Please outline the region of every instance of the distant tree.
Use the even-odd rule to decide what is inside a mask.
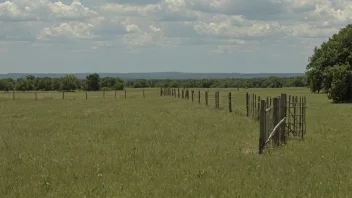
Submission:
[[[61,89],[63,90],[70,91],[77,90],[78,86],[77,85],[79,80],[78,79],[75,75],[71,74],[69,75],[67,75],[61,79],[62,85]]]
[[[0,90],[7,91],[13,90],[14,88],[14,80],[12,79],[0,79]]]
[[[57,78],[53,78],[51,79],[52,85],[52,89],[58,91],[60,91],[62,87],[61,86],[61,79]]]
[[[328,94],[329,99],[332,99],[336,103],[350,101],[352,100],[352,52],[352,25],[348,25],[348,26],[340,30],[338,34],[334,34],[328,41],[323,43],[319,48],[315,47],[313,55],[309,58],[309,62],[306,68],[306,75],[308,86],[313,93],[318,93],[322,90]]]
[[[123,79],[119,78],[115,78],[115,83],[113,87],[114,90],[124,90],[125,86],[125,81]]]
[[[91,75],[86,76],[87,90],[90,91],[96,91],[100,90],[100,78],[99,74],[95,73],[93,74],[89,74]]]

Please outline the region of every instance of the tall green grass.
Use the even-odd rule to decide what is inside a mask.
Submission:
[[[220,107],[227,108],[226,98],[228,90],[232,92],[234,109],[238,112],[231,113],[214,109],[214,103],[209,100],[209,106],[205,107],[203,94],[201,104],[168,96],[159,97],[159,89],[147,89],[145,99],[140,89],[127,90],[128,96],[125,100],[123,92],[118,92],[118,98],[114,99],[114,92],[107,92],[104,100],[102,92],[89,93],[87,101],[84,92],[67,94],[67,99],[61,100],[61,92],[38,93],[38,101],[34,101],[34,93],[16,93],[16,101],[12,101],[12,95],[0,94],[0,197],[237,197],[348,197],[352,195],[352,155],[351,150],[352,134],[352,104],[331,104],[324,95],[311,95],[307,89],[257,89],[239,90],[221,89]],[[256,153],[258,149],[259,123],[243,117],[246,91],[262,96],[277,96],[283,92],[292,95],[307,96],[307,134],[303,140],[289,139],[287,145],[275,150],[271,150],[260,156]],[[208,97],[213,100],[213,94]]]

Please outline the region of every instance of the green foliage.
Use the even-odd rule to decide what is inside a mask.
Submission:
[[[124,88],[124,84],[125,84],[123,80],[119,78],[110,77],[106,77],[101,79],[101,87],[110,88],[108,89],[115,90],[123,90]]]
[[[131,80],[127,81],[126,86],[134,88],[157,87],[165,87],[176,88],[180,87],[197,88],[246,88],[244,87],[251,88],[271,88],[294,87],[306,87],[305,77],[289,77],[281,78],[273,76],[268,78],[234,79],[204,79],[196,80],[192,79],[184,80],[173,80],[169,79],[161,80],[147,80],[143,79]]]
[[[100,78],[99,74],[95,73],[93,74],[89,74],[91,75],[86,76],[86,89],[89,91],[96,91],[100,90]]]
[[[10,79],[0,79],[0,90],[13,90],[15,84],[17,90],[25,91],[29,90],[52,91],[56,91],[67,90],[65,91],[80,90],[97,91],[102,90],[101,87],[109,88],[109,90],[123,90],[125,86],[133,88],[162,87],[168,87],[177,88],[181,87],[196,88],[271,88],[294,87],[302,87],[306,86],[305,78],[300,76],[296,77],[289,77],[281,78],[272,76],[268,78],[234,79],[201,79],[197,80],[193,79],[181,80],[173,80],[169,79],[161,80],[152,79],[154,80],[139,79],[124,81],[123,79],[114,77],[108,77],[100,78],[99,74],[89,74],[85,79],[79,79],[73,75],[68,75],[62,78],[38,77],[28,76],[25,78],[20,78],[16,80]]]
[[[309,58],[309,62],[306,69],[306,74],[308,86],[313,93],[320,93],[322,90],[327,93],[329,98],[333,100],[333,102],[344,102],[352,100],[352,95],[350,94],[351,84],[347,84],[350,82],[350,76],[352,61],[352,25],[348,25],[348,26],[340,30],[338,34],[334,34],[328,41],[323,43],[319,48],[315,47],[313,55]]]
[[[328,97],[333,100],[334,103],[346,102],[350,102],[352,98],[352,74],[351,67],[347,65],[338,65],[331,68],[329,68],[329,74],[331,74],[331,88],[330,88],[328,93]]]
[[[66,76],[62,78],[61,83],[62,81],[62,90],[69,91],[73,91],[78,89],[79,85],[78,86],[79,81],[77,77],[75,75],[69,74],[71,75],[66,75]]]

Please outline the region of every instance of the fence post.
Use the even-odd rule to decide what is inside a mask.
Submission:
[[[286,101],[287,95],[285,94],[281,94],[280,100],[281,98],[280,106],[281,104],[280,109],[280,119],[282,119],[286,117],[286,110],[287,106]],[[281,139],[284,144],[286,144],[286,120],[285,120],[281,127]]]
[[[247,91],[246,96],[246,116],[249,117],[249,95]]]
[[[198,90],[198,101],[199,105],[201,102],[201,98],[200,94],[201,94],[200,90]]]
[[[279,121],[279,116],[278,118],[279,112],[279,98],[275,97],[273,100],[273,127],[274,129],[276,125],[277,125]],[[273,138],[274,142],[274,145],[278,146],[280,143],[280,139],[279,141],[280,136],[278,135],[281,135],[277,132],[276,131]]]
[[[293,115],[294,113],[293,118],[293,130],[295,137],[297,134],[297,122],[296,124],[297,116],[296,108],[297,104],[297,96],[293,96]]]
[[[208,105],[208,90],[206,90],[205,93],[205,101],[207,107]]]
[[[194,100],[194,90],[191,90],[191,97],[193,103]]]
[[[184,99],[184,89],[182,89],[182,99]]]
[[[288,129],[287,133],[288,137],[291,131],[292,131],[291,128],[291,95],[288,96],[288,101],[287,106],[288,104],[287,113],[287,129]]]
[[[163,89],[164,88],[160,87],[160,96],[164,95],[163,94]]]
[[[260,96],[258,96],[257,110],[257,116],[256,118],[259,122],[260,116],[260,105],[261,103]]]
[[[180,98],[180,89],[178,87],[178,98]]]
[[[231,92],[228,93],[229,105],[229,112],[232,112],[232,103]]]
[[[251,116],[253,119],[254,109],[254,104],[255,94],[252,94],[251,101]]]
[[[215,108],[217,108],[217,91],[215,91]]]
[[[217,107],[219,110],[220,106],[220,90],[218,90],[217,103]]]
[[[266,129],[265,125],[266,117],[266,113],[265,100],[261,100],[260,111],[260,128],[259,145],[259,154],[262,154],[264,149],[264,145],[267,137],[266,138],[266,134],[265,129]]]
[[[303,106],[304,110],[304,133],[308,132],[306,130],[306,97],[304,97],[304,108]]]
[[[299,119],[300,117],[299,121],[300,119],[299,124],[299,130],[301,134],[301,138],[303,139],[303,134],[304,136],[303,131],[303,104],[302,97],[300,97],[300,101],[299,103],[300,109],[299,116],[300,114]]]

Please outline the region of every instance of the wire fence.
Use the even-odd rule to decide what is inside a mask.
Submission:
[[[195,90],[191,90],[187,88],[182,89],[166,88],[160,88],[160,96],[170,96],[187,100],[191,100],[193,102],[202,103],[204,102],[206,106],[213,105],[215,109],[223,110],[228,109],[229,112],[234,112],[260,122],[259,141],[259,154],[262,154],[267,147],[277,147],[286,143],[287,139],[290,135],[301,138],[306,134],[306,97],[290,96],[292,95],[283,94],[277,97],[261,97],[254,94],[245,93],[245,95],[239,94],[233,94],[229,92],[222,94],[219,89],[214,92]]]
[[[86,99],[84,100],[93,99],[102,99],[100,98],[106,99],[129,98],[145,98],[149,94],[155,94],[155,90],[149,89],[143,90],[145,89],[124,89],[126,90],[103,91],[69,91],[71,92],[63,91],[18,91],[0,92],[0,101],[15,100],[13,101],[20,100],[59,100],[57,99],[66,100],[79,100]]]

